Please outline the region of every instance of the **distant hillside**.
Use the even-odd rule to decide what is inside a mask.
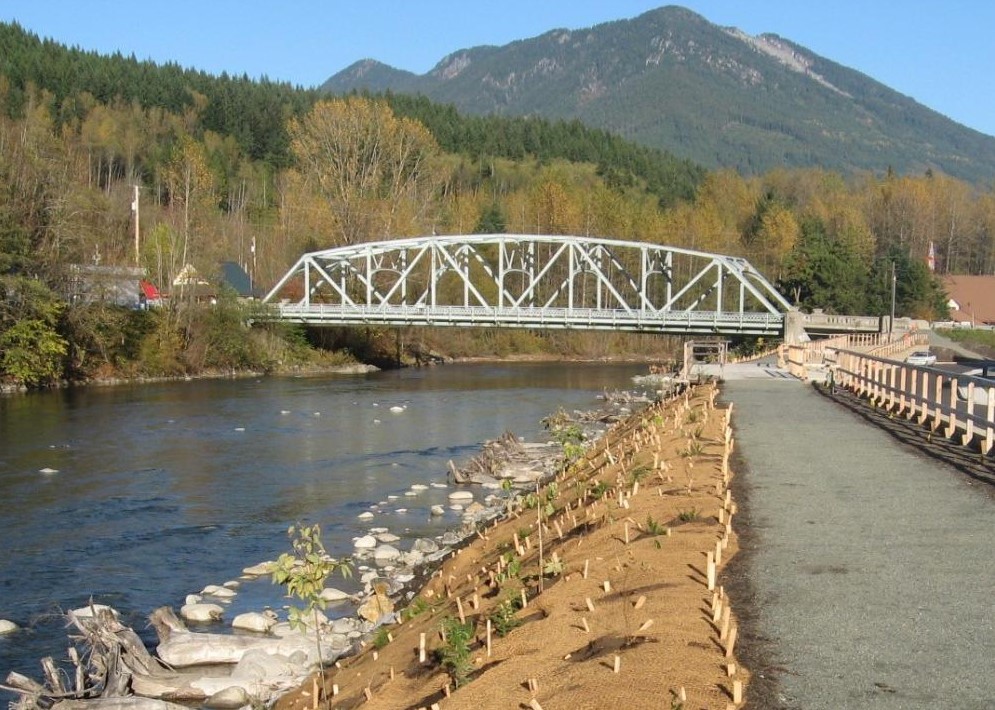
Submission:
[[[428,74],[418,76],[366,59],[331,77],[320,89],[331,94],[362,90],[420,94],[472,114],[526,115],[579,120],[590,126],[606,129],[648,146],[662,149],[707,166],[727,166],[756,174],[778,166],[817,166],[844,171],[893,169],[902,173],[921,173],[929,168],[975,182],[995,180],[995,139],[961,125],[874,80],[775,35],[752,37],[736,29],[719,27],[683,7],[667,6],[639,16],[580,30],[555,30],[500,47],[479,47],[458,51],[442,59]]]

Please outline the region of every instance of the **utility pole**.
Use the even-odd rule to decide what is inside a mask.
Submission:
[[[139,199],[140,189],[140,185],[133,185],[133,200],[131,204],[131,208],[134,213],[135,219],[134,224],[135,267],[140,267],[140,216],[139,207],[140,203]]]
[[[891,268],[891,312],[889,326],[889,334],[893,333],[896,307],[896,285],[897,281],[896,270],[896,266],[894,261],[892,261]]]

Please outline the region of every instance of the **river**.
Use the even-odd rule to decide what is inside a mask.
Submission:
[[[435,535],[460,524],[457,512],[433,519],[430,505],[446,503],[447,489],[432,488],[412,498],[404,495],[414,483],[446,482],[447,460],[462,461],[477,453],[482,442],[510,430],[529,441],[546,440],[539,419],[559,409],[592,409],[599,391],[628,387],[644,365],[530,364],[452,365],[350,376],[205,380],[135,386],[93,387],[0,398],[0,542],[0,616],[24,628],[0,639],[0,683],[12,669],[40,679],[39,658],[48,655],[64,660],[67,643],[62,611],[94,601],[114,606],[147,640],[146,616],[159,605],[181,606],[186,595],[237,578],[243,568],[288,551],[287,527],[297,521],[321,523],[328,552],[337,556],[352,552],[352,538],[377,525],[406,538]],[[244,584],[226,616],[283,604],[279,589],[265,580]],[[360,521],[357,515],[381,503],[373,521]],[[359,585],[334,579],[335,586],[353,590]]]

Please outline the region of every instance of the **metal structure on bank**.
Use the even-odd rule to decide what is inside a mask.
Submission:
[[[640,242],[565,236],[492,234],[421,237],[359,244],[308,253],[302,256],[263,300],[274,305],[280,319],[314,325],[366,325],[493,326],[556,329],[603,329],[682,334],[781,335],[789,304],[746,259]]]

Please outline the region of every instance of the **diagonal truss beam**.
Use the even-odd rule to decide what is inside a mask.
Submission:
[[[749,321],[781,322],[790,305],[746,259],[641,242],[568,236],[499,234],[431,236],[366,243],[303,254],[264,299],[304,322],[347,322],[389,311],[402,322],[422,323],[459,308],[479,319],[488,314],[498,325],[524,317],[545,327],[584,327],[584,323],[620,323],[619,328],[639,329],[641,323],[669,322],[693,316],[694,322]],[[411,316],[395,314],[412,309]]]

